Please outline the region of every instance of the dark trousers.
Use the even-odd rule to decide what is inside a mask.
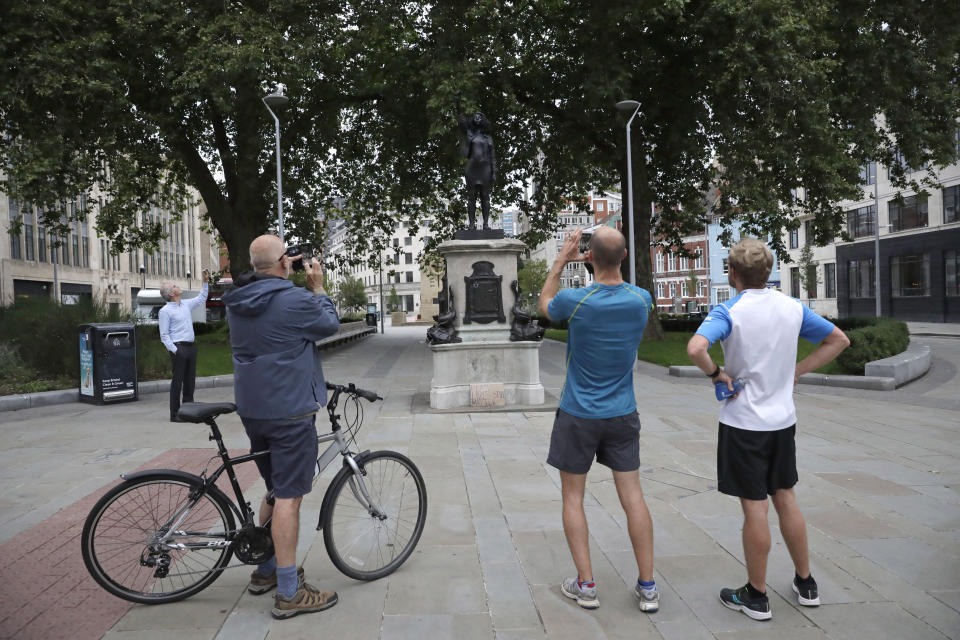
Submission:
[[[173,372],[170,390],[170,417],[175,419],[181,403],[181,390],[183,403],[194,402],[194,393],[196,372],[197,350],[195,343],[177,343],[177,352],[171,354]]]

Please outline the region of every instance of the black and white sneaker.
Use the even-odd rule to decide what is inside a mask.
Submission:
[[[721,602],[730,609],[738,610],[755,620],[768,620],[772,618],[772,615],[767,595],[763,594],[758,597],[752,597],[746,584],[738,589],[725,588],[721,590],[720,595]]]
[[[815,607],[820,605],[817,583],[810,574],[805,580],[796,575],[793,582],[793,591],[797,594],[798,598],[799,604],[803,606]]]

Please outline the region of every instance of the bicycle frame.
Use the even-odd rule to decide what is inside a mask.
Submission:
[[[231,458],[223,442],[222,435],[215,421],[212,417],[206,424],[211,428],[210,439],[215,441],[222,464],[208,476],[202,476],[204,482],[201,488],[191,494],[192,501],[186,504],[173,515],[168,524],[159,529],[165,533],[150,542],[170,548],[182,550],[199,549],[230,545],[231,541],[226,539],[231,532],[218,533],[181,531],[177,527],[186,517],[201,495],[216,486],[216,482],[225,471],[237,500],[229,504],[239,519],[239,528],[255,524],[255,513],[244,495],[234,470],[234,466],[269,456],[270,450],[259,451]],[[350,454],[347,443],[341,434],[335,411],[336,396],[329,409],[333,430],[329,433],[318,436],[318,444],[332,442],[318,458],[316,463],[318,471],[314,482],[338,454],[343,456],[344,464],[352,469],[353,475],[350,479],[351,490],[358,502],[373,516],[383,519],[387,516],[370,496],[362,479],[364,473],[354,456]],[[225,538],[222,542],[175,543],[170,541],[171,537],[182,537]],[[261,525],[265,527],[269,520]],[[273,498],[270,492],[268,499]]]

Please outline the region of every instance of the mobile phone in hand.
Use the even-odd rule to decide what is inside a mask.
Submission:
[[[734,395],[743,389],[744,383],[739,379],[733,380],[733,391],[730,390],[726,382],[721,382],[715,383],[715,394],[718,401],[722,401],[727,399]]]

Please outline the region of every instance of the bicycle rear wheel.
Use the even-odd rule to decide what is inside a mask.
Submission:
[[[331,561],[344,574],[357,580],[374,580],[390,574],[403,564],[417,545],[425,525],[427,502],[426,488],[421,474],[413,462],[399,453],[388,451],[377,451],[358,461],[365,473],[362,479],[369,496],[382,511],[384,518],[373,515],[356,499],[354,491],[359,494],[356,477],[351,468],[345,467],[336,475],[329,487],[323,503],[322,525],[325,545]]]
[[[197,593],[216,580],[229,561],[232,553],[228,537],[234,529],[234,519],[227,499],[220,494],[207,491],[194,495],[203,481],[198,477],[176,471],[158,471],[137,476],[120,484],[102,497],[88,515],[82,534],[82,554],[86,567],[96,582],[113,595],[136,603],[155,604],[177,601]]]

